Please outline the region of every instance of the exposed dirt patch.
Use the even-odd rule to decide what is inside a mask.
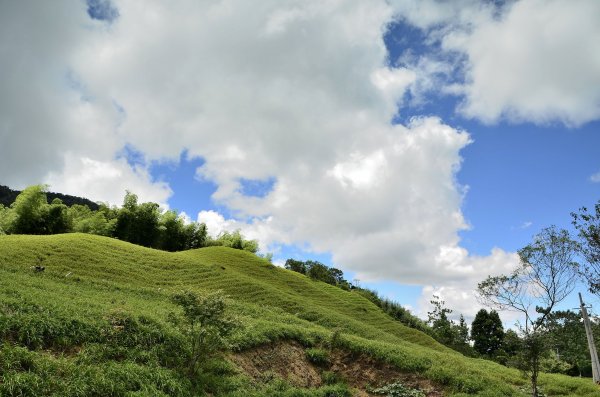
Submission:
[[[278,376],[285,379],[295,386],[307,388],[321,386],[322,382],[319,370],[311,364],[306,357],[304,348],[296,342],[280,342],[262,346],[232,355],[230,357],[232,361],[236,364],[249,376],[259,382],[266,382],[272,379],[274,375]]]
[[[330,370],[338,374],[350,385],[358,390],[358,396],[374,396],[366,391],[368,385],[375,388],[395,382],[400,382],[406,386],[422,390],[429,397],[438,397],[444,395],[441,388],[436,386],[429,380],[417,374],[402,372],[392,365],[380,362],[367,355],[355,355],[351,353],[339,350],[336,350],[331,353],[330,359],[331,363]]]
[[[306,388],[322,386],[323,382],[321,375],[324,370],[333,372],[356,390],[356,396],[361,397],[375,396],[367,391],[369,386],[374,388],[379,387],[395,382],[400,382],[409,387],[421,389],[428,397],[440,397],[444,395],[442,388],[434,384],[429,380],[417,374],[403,372],[391,365],[380,362],[367,355],[355,355],[351,353],[339,350],[330,351],[329,362],[327,366],[317,367],[307,359],[304,347],[295,341],[286,341],[269,344],[231,355],[230,359],[246,374],[259,383],[267,382],[275,376],[283,378],[295,386]]]

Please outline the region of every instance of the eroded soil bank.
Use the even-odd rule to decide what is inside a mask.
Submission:
[[[229,357],[243,372],[259,383],[264,383],[276,377],[281,377],[297,387],[310,388],[322,386],[326,378],[333,375],[340,378],[356,390],[356,395],[360,397],[376,396],[368,392],[369,388],[375,388],[399,381],[405,386],[421,390],[429,397],[439,397],[444,395],[441,387],[437,386],[427,379],[417,374],[407,373],[400,371],[391,365],[377,361],[367,355],[358,355],[340,350],[329,351],[328,364],[315,365],[307,357],[305,347],[294,341],[281,341],[233,354]]]

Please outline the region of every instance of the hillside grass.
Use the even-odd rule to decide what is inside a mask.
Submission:
[[[488,361],[467,358],[441,345],[425,334],[394,321],[368,300],[361,296],[277,267],[247,252],[223,247],[209,247],[196,250],[172,253],[145,248],[105,237],[78,234],[47,236],[0,236],[0,396],[54,395],[67,396],[109,395],[148,396],[187,396],[196,394],[190,381],[177,370],[179,358],[187,349],[181,333],[168,321],[169,314],[180,310],[168,299],[175,293],[189,289],[201,294],[221,289],[229,298],[230,312],[239,318],[242,327],[231,339],[234,349],[241,350],[279,340],[293,339],[308,347],[323,347],[335,340],[336,346],[360,354],[367,354],[392,364],[405,371],[419,373],[446,388],[448,395],[523,396],[518,387],[528,384],[519,372]],[[216,395],[239,396],[253,395],[328,396],[351,395],[342,385],[331,385],[312,390],[299,390],[280,382],[258,385],[237,372],[227,362],[216,360],[202,381],[210,386],[210,392]],[[599,396],[600,391],[591,381],[556,375],[542,375],[541,388],[550,396]],[[46,271],[36,272],[31,268],[36,265],[44,266]]]

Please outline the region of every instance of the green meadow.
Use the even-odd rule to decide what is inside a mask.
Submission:
[[[275,266],[251,253],[224,247],[210,247],[173,253],[146,248],[109,238],[84,234],[64,234],[47,236],[0,235],[0,396],[190,396],[199,395],[232,396],[345,396],[358,395],[350,379],[332,376],[331,371],[321,371],[328,380],[311,387],[299,387],[277,376],[254,379],[228,357],[279,342],[299,343],[311,355],[324,362],[330,351],[342,351],[364,361],[365,357],[394,367],[399,372],[427,380],[446,396],[525,396],[528,382],[519,371],[484,360],[467,358],[439,344],[429,336],[395,321],[362,296]],[[201,296],[220,290],[226,297],[228,314],[237,319],[239,326],[229,338],[231,352],[205,361],[202,372],[193,380],[182,369],[182,358],[189,349],[185,336],[170,318],[182,310],[170,298],[181,291],[192,291]],[[600,396],[600,389],[590,380],[543,374],[539,382],[546,396]],[[380,379],[381,383],[393,383],[396,379]],[[36,271],[34,266],[43,266],[45,271]]]

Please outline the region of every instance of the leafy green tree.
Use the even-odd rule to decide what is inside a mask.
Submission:
[[[257,240],[245,240],[239,229],[232,233],[225,231],[220,234],[215,241],[208,243],[214,245],[219,245],[236,249],[244,250],[249,252],[254,253],[258,252],[259,248]]]
[[[68,215],[68,207],[62,203],[61,199],[55,198],[50,205],[46,205],[43,211],[44,215],[46,232],[49,234],[53,234],[66,233],[72,231],[72,224],[71,219]]]
[[[432,329],[435,337],[442,344],[449,346],[453,345],[457,339],[457,336],[454,323],[447,316],[452,313],[451,309],[445,307],[445,301],[442,300],[435,294],[430,302],[433,306],[433,310],[428,313],[428,322]]]
[[[219,291],[203,296],[198,296],[195,292],[185,291],[172,296],[172,302],[181,307],[183,317],[172,314],[170,318],[171,322],[178,326],[188,341],[188,352],[185,362],[185,370],[191,381],[195,384],[199,374],[203,372],[208,361],[230,347],[228,338],[240,325],[239,321],[226,313],[226,303],[225,296]]]
[[[573,366],[562,358],[555,350],[550,349],[541,361],[540,366],[542,371],[548,373],[554,373],[567,374],[572,370]]]
[[[304,262],[302,261],[295,260],[290,258],[286,260],[284,267],[289,270],[303,274],[306,274],[306,266]]]
[[[600,295],[600,199],[595,206],[595,212],[591,212],[585,207],[580,208],[579,213],[571,213],[573,226],[577,229],[580,242],[580,251],[586,260],[586,267],[582,269],[590,287],[590,291],[596,294]]]
[[[219,240],[223,241],[223,246],[230,247],[230,248],[242,250],[243,248],[243,239],[240,230],[237,230],[232,233],[225,231],[220,234]]]
[[[549,348],[559,356],[561,360],[570,364],[570,368],[565,372],[570,375],[585,376],[591,376],[591,362],[588,349],[585,329],[582,323],[580,314],[568,310],[566,311],[557,311],[549,314],[546,327],[548,332],[549,340]],[[597,324],[592,324],[594,337],[599,337],[600,330]]]
[[[158,248],[172,252],[186,249],[186,231],[183,219],[174,210],[169,210],[161,214],[159,220],[159,239]]]
[[[309,260],[310,261],[306,261],[307,272],[305,273],[312,279],[322,281],[329,284],[335,285],[336,281],[334,277],[329,270],[327,266],[317,261],[313,261]]]
[[[47,202],[46,193],[48,185],[34,185],[26,188],[18,195],[15,201],[11,206],[13,212],[10,222],[7,228],[7,232],[14,234],[48,234],[47,224],[46,226]]]
[[[508,329],[505,333],[503,338],[502,345],[502,349],[507,355],[512,356],[516,355],[522,348],[522,342],[517,333],[513,329]]]
[[[558,303],[564,300],[574,289],[577,278],[578,265],[574,258],[579,245],[571,239],[567,231],[549,227],[541,231],[530,244],[518,251],[520,258],[520,266],[509,275],[489,277],[478,285],[478,294],[489,304],[498,308],[520,312],[525,319],[521,327],[523,346],[521,351],[519,363],[530,379],[533,397],[538,397],[538,377],[543,356],[547,351],[545,344],[547,340],[545,328],[548,318]],[[534,309],[536,314],[532,316]]]
[[[195,249],[207,246],[207,241],[208,237],[206,224],[193,222],[188,225],[184,226],[185,240],[185,249]]]
[[[138,201],[137,195],[127,191],[124,200],[123,205],[119,211],[118,210],[117,220],[114,233],[115,237],[123,241],[134,242],[135,238],[135,226],[136,218],[135,214],[138,206],[137,199]]]
[[[465,319],[461,314],[458,325],[448,317],[453,311],[445,306],[445,302],[435,294],[430,302],[433,306],[433,310],[428,313],[428,324],[430,325],[433,337],[441,343],[468,356],[473,356],[473,351],[469,344],[469,331]]]
[[[250,240],[242,239],[242,249],[245,251],[252,252],[250,253],[256,254],[259,250],[259,245],[257,240]]]
[[[160,233],[159,226],[159,216],[160,218],[159,206],[157,203],[147,202],[139,205],[135,213],[135,218],[134,239],[135,243],[148,247],[156,247]]]
[[[466,345],[468,344],[470,339],[469,334],[469,329],[465,319],[463,315],[461,314],[459,318],[459,322],[456,329],[457,329],[457,338],[456,343],[459,344]]]
[[[501,347],[495,352],[493,359],[498,362],[504,365],[509,366],[518,367],[518,359],[517,359],[520,355],[523,345],[522,341],[518,334],[513,329],[508,329],[504,334]]]
[[[0,205],[0,235],[6,234],[8,229],[13,222],[13,214],[14,216],[12,209],[8,208],[1,204]]]
[[[127,191],[124,200],[123,207],[119,210],[115,230],[115,237],[136,244],[148,247],[155,247],[158,241],[159,233],[159,204],[150,202],[139,204],[137,195]]]
[[[479,354],[491,357],[501,348],[504,335],[503,325],[497,312],[493,310],[488,313],[486,309],[481,309],[476,315],[471,325],[471,338],[474,342],[473,347]]]
[[[75,232],[92,234],[112,237],[116,223],[116,214],[114,219],[108,219],[110,209],[105,211],[101,205],[99,211],[92,211],[88,206],[76,204],[68,208],[68,215],[72,223],[72,231]]]
[[[336,268],[329,268],[329,272],[331,277],[334,281],[335,285],[337,285],[341,286],[345,284],[347,284],[347,282],[344,278],[344,276],[343,271]]]

